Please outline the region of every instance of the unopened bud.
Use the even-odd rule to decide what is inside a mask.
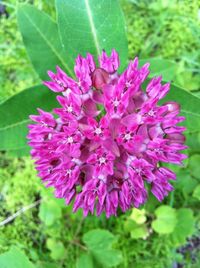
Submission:
[[[104,85],[108,83],[109,79],[109,75],[104,69],[100,68],[96,68],[92,74],[92,83],[93,87],[95,87],[97,89],[102,89]]]

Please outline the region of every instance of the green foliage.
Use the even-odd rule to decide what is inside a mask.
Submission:
[[[197,198],[200,202],[200,184],[194,189],[193,196],[193,197]]]
[[[3,268],[22,268],[20,267],[27,268],[33,268],[35,267],[28,259],[24,253],[20,251],[16,248],[12,248],[7,252],[5,253],[0,255],[0,267]]]
[[[65,248],[62,242],[61,241],[57,241],[53,239],[49,238],[46,243],[47,244],[47,248],[51,251],[51,254],[50,255],[53,260],[60,260],[64,258],[65,254]],[[48,227],[48,224],[47,225]]]
[[[177,87],[173,86],[168,100],[176,100],[182,104],[182,112],[187,118],[187,143],[189,147],[189,160],[184,167],[173,168],[177,175],[177,181],[173,182],[175,190],[161,205],[150,193],[148,203],[142,208],[129,211],[123,215],[120,211],[117,218],[113,217],[106,219],[105,214],[98,218],[91,216],[83,219],[81,213],[72,214],[70,206],[65,206],[64,201],[54,199],[51,190],[47,190],[41,183],[34,170],[32,161],[28,158],[10,158],[2,152],[0,156],[0,223],[21,209],[42,199],[40,204],[22,213],[7,224],[1,225],[0,250],[0,267],[17,267],[19,261],[20,267],[55,268],[83,268],[115,266],[121,268],[175,267],[179,264],[189,268],[199,268],[200,259],[197,243],[200,219],[199,215],[200,189],[199,185],[200,173],[199,166],[200,140],[199,99]],[[198,38],[200,21],[197,17],[199,6],[198,1],[163,1],[159,0],[149,1],[122,1],[127,24],[130,57],[138,56],[151,62],[151,75],[163,75],[166,81],[171,80],[187,90],[194,90],[195,95],[199,97],[200,46]],[[14,94],[39,82],[38,78],[27,58],[26,52],[17,25],[16,14],[17,8],[15,0],[4,1],[10,17],[0,16],[0,82],[1,86],[0,97],[1,101],[13,96],[2,104],[0,112],[0,122],[1,130],[0,149],[9,149],[9,155],[22,155],[29,152],[21,150],[25,143],[26,127],[28,115],[36,113],[36,107],[40,107],[50,110],[54,106],[54,97],[50,100],[47,90],[35,87],[14,96]],[[21,29],[26,47],[32,61],[34,52],[40,45],[43,54],[33,62],[37,73],[42,77],[47,74],[43,64],[48,59],[47,65],[49,69],[55,70],[55,58],[47,46],[44,52],[45,43],[40,34],[35,37],[36,29],[25,16],[29,16],[39,28],[44,27],[43,23],[48,24],[56,36],[56,14],[53,0],[35,0],[32,6],[20,5],[18,10],[21,22]],[[68,48],[68,37],[64,35],[65,28],[59,24],[60,31],[63,37],[63,44]],[[65,65],[70,63],[69,53],[63,56]],[[58,47],[58,39],[54,38],[51,43]],[[29,90],[31,97],[23,97]],[[27,26],[32,31],[30,36],[27,32]],[[44,12],[48,13],[53,19],[49,18]],[[48,36],[48,30],[42,33]],[[98,11],[92,9],[92,14]],[[118,10],[120,19],[122,13]],[[58,23],[63,23],[59,17]],[[38,61],[44,62],[39,66]],[[22,3],[31,1],[17,1]],[[92,43],[90,53],[94,47]],[[146,62],[141,59],[140,64]],[[124,55],[128,52],[124,49]],[[37,38],[38,44],[33,37]]]
[[[66,54],[63,49],[59,36],[58,32],[57,25],[48,15],[31,5],[21,5],[18,9],[18,17],[19,27],[29,56],[36,71],[42,80],[48,79],[47,70],[51,70],[55,71],[56,64],[57,65],[66,70],[70,75],[74,75],[73,74],[68,66]]]
[[[120,52],[122,65],[126,63],[127,59],[127,44],[123,19],[119,4],[115,1],[103,1],[97,5],[94,3],[91,4],[87,1],[81,3],[82,7],[78,11],[82,14],[73,11],[78,3],[68,5],[67,1],[59,1],[57,5],[58,19],[58,26],[63,44],[60,43],[60,38],[58,33],[57,24],[45,13],[30,5],[20,5],[18,9],[18,18],[19,26],[27,51],[35,69],[39,76],[43,79],[47,78],[46,70],[50,69],[54,70],[57,64],[73,76],[74,57],[79,53],[85,54],[88,50],[95,55],[100,54],[100,50],[105,49],[110,52],[114,43],[116,48]],[[36,89],[32,88],[12,97],[0,106],[4,120],[0,126],[0,130],[1,140],[0,149],[9,151],[13,155],[21,156],[27,154],[29,150],[26,145],[27,125],[29,121],[26,114],[32,114],[36,112],[32,107],[44,107],[51,112],[52,107],[52,103],[51,93],[46,89],[38,95]],[[112,4],[112,14],[109,12],[106,18],[102,11],[108,9]],[[63,46],[68,55],[68,60],[66,64]],[[108,32],[113,33],[107,38]],[[40,105],[40,100],[45,105]],[[69,25],[74,25],[72,29]],[[10,114],[15,115],[10,118]],[[84,43],[82,41],[84,35]],[[70,41],[68,37],[70,34]],[[105,19],[107,22],[105,25]]]
[[[87,254],[82,254],[78,260],[77,261],[77,268],[84,268],[86,267],[91,268],[95,267],[93,265],[93,260],[91,255]]]
[[[71,68],[73,68],[75,59],[79,53],[85,55],[87,51],[94,55],[96,59],[104,48],[109,54],[114,47],[120,54],[122,69],[126,66],[127,62],[128,52],[127,42],[124,23],[124,19],[118,1],[112,0],[101,1],[97,0],[90,1],[86,0],[55,0],[58,17],[58,25],[63,45],[68,56],[68,60]]]
[[[29,159],[12,159],[4,158],[4,154],[0,154],[0,181],[1,197],[0,202],[2,202],[1,207],[1,217],[6,216],[6,212],[4,212],[4,209],[13,213],[18,206],[20,208],[22,204],[26,205],[35,200],[35,192],[37,192],[40,187],[40,183],[39,178],[36,178],[36,173],[33,167],[33,162]],[[6,207],[4,207],[4,202],[6,202]]]
[[[193,213],[194,212],[190,209],[186,208],[180,208],[176,213],[177,218],[177,222],[174,230],[172,235],[171,235],[174,245],[177,246],[177,247],[186,243],[186,238],[190,236],[194,233],[194,223],[195,225]]]
[[[158,58],[147,58],[149,59],[140,60],[140,64],[141,66],[147,62],[151,63],[150,64],[150,77],[158,76],[161,75],[163,79],[163,80],[168,81],[174,80],[173,79],[175,75],[175,72],[178,67],[178,66],[175,62]]]
[[[152,222],[152,227],[157,233],[162,234],[168,234],[173,232],[177,222],[176,212],[175,209],[172,208],[168,206],[163,205],[163,206],[158,207],[155,212],[157,219]]]
[[[139,209],[133,208],[131,213],[127,220],[126,220],[124,224],[124,228],[127,232],[131,232],[130,233],[131,238],[136,239],[141,239],[139,238],[146,239],[149,235],[149,231],[146,224],[147,218],[145,209]]]
[[[62,217],[61,208],[56,202],[55,200],[51,200],[47,202],[43,202],[41,206],[40,205],[39,217],[44,223],[45,225],[50,226],[57,221]]]
[[[2,155],[0,157],[0,187],[1,191],[0,200],[0,221],[2,221],[9,216],[12,215],[22,207],[30,204],[35,202],[36,196],[41,186],[41,184],[37,178],[33,166],[31,159],[9,159],[4,157],[6,156]],[[15,218],[10,224],[5,225],[1,227],[0,252],[4,252],[10,248],[10,246],[14,245],[23,250],[31,249],[36,242],[39,241],[40,237],[38,225],[37,211],[37,207],[27,211],[19,217]]]
[[[140,210],[140,209],[133,208],[131,214],[129,218],[132,220],[134,220],[137,224],[141,224],[145,223],[147,218],[146,219],[145,210],[143,209]]]
[[[56,105],[56,100],[54,94],[45,87],[41,85],[24,90],[13,96],[1,104],[0,109],[0,134],[1,138],[0,143],[0,149],[10,151],[18,155],[28,154],[29,150],[26,137],[28,132],[27,124],[30,123],[28,116],[37,112],[36,108],[39,107],[47,111],[51,111]]]
[[[197,155],[193,155],[190,157],[189,166],[190,169],[191,175],[200,180],[200,155],[195,154]]]
[[[130,233],[131,238],[136,239],[143,238],[141,239],[146,239],[146,238],[148,235],[148,231],[145,225],[141,225],[139,226],[135,226],[135,228],[133,228],[133,229]]]
[[[28,59],[25,48],[22,41],[21,35],[18,29],[16,14],[17,6],[17,2],[24,2],[24,0],[10,0],[8,1],[3,1],[10,16],[7,19],[3,14],[0,18],[0,25],[1,23],[0,32],[0,85],[3,85],[0,90],[0,101],[1,101],[26,88],[38,83],[39,81],[36,74],[33,69]],[[35,0],[34,4],[38,9],[43,10],[47,12],[54,18],[55,18],[54,0]]]
[[[98,3],[85,1],[78,2],[74,1],[72,5],[66,1],[56,1],[57,14],[58,20],[58,30],[56,23],[52,21],[49,16],[30,5],[21,5],[18,9],[18,17],[19,27],[22,34],[27,51],[36,71],[42,79],[46,77],[46,69],[54,69],[56,64],[60,64],[66,71],[73,75],[73,64],[75,56],[79,53],[84,54],[89,51],[97,57],[102,49],[109,51],[113,48],[113,43],[120,54],[122,66],[127,62],[127,45],[123,17],[118,2],[110,0]],[[45,95],[45,105],[40,106],[41,97],[34,93],[31,99],[33,104],[29,106],[30,99],[29,95],[31,91],[25,91],[25,94],[16,95],[4,103],[0,105],[0,109],[4,117],[4,122],[0,126],[0,132],[2,144],[0,144],[0,149],[10,151],[12,155],[20,156],[28,154],[28,149],[25,142],[27,131],[28,120],[26,116],[27,112],[31,115],[33,106],[35,109],[35,103],[39,107],[46,107],[46,110],[51,111],[52,107],[52,101],[51,94]],[[169,100],[178,101],[181,105],[183,115],[187,115],[186,125],[189,132],[195,131],[200,129],[200,113],[199,111],[200,99],[197,97],[176,86],[172,85],[172,89],[164,101]],[[164,79],[173,79],[173,72],[175,68],[175,63],[165,60],[153,59],[149,61],[152,63],[152,75],[157,75],[163,72]],[[63,47],[69,55],[67,65],[65,62],[65,57]],[[103,10],[108,10],[112,5],[112,13],[104,14]],[[15,116],[8,118],[14,112]],[[15,123],[9,124],[11,119]],[[21,120],[23,113],[23,122]],[[109,39],[107,36],[109,31]],[[17,98],[18,102],[15,102]],[[60,42],[61,38],[62,44]]]
[[[129,48],[129,54],[132,59],[137,54],[140,58],[157,57],[162,57],[169,60],[174,60],[179,63],[179,67],[175,72],[175,83],[189,90],[198,90],[200,82],[199,72],[200,64],[200,45],[199,41],[200,27],[200,22],[198,14],[199,8],[199,3],[197,0],[193,1],[189,1],[185,0],[181,1],[164,1],[160,0],[148,1],[130,1],[122,0],[127,24]]]
[[[30,64],[26,55],[25,47],[24,47],[21,39],[21,35],[17,28],[16,16],[12,16],[12,18],[7,19],[3,17],[0,18],[1,27],[0,28],[0,86],[1,84],[0,92],[0,101],[1,101],[24,89],[26,87],[33,85],[37,80],[36,76]]]
[[[115,249],[112,249],[112,245],[115,241],[116,239],[113,234],[105,230],[101,230],[99,229],[90,231],[83,236],[83,241],[87,246],[89,251],[95,262],[97,262],[97,265],[102,265],[102,267],[112,267],[118,265],[122,260],[122,256],[120,251]],[[82,261],[84,261],[84,263],[86,259],[82,257]],[[80,266],[80,259],[79,261],[78,260]]]

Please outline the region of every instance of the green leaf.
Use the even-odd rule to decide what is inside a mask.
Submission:
[[[200,130],[199,128],[199,132],[189,133],[190,132],[186,133],[186,137],[187,145],[189,146],[189,150],[194,154],[195,153],[200,153]]]
[[[146,238],[149,234],[146,226],[144,225],[138,225],[136,228],[131,231],[131,238],[135,239],[139,239],[140,238],[146,239]]]
[[[138,227],[138,224],[134,221],[132,219],[128,218],[125,222],[124,220],[124,229],[126,232],[130,232],[134,229]]]
[[[93,265],[93,260],[91,255],[87,254],[82,254],[77,261],[76,266],[78,268],[91,268],[95,267]]]
[[[112,245],[116,240],[115,236],[111,233],[109,231],[97,229],[98,230],[94,230],[90,231],[83,236],[83,241],[87,246],[96,261],[104,267],[111,267],[119,264],[122,260],[122,256],[120,251],[118,250],[112,249]]]
[[[101,54],[101,53],[104,48],[109,54],[114,47],[119,52],[122,68],[126,65],[128,57],[128,48],[125,30],[125,24],[123,15],[118,1],[114,0],[64,0],[56,0],[56,4],[59,30],[64,47],[67,53],[74,60],[78,54],[85,55],[87,51],[94,55],[97,60],[97,55]],[[73,61],[69,63],[72,68],[73,66]]]
[[[13,149],[6,151],[6,155],[9,157],[23,157],[29,155],[30,151],[30,147],[26,145],[23,144],[22,147],[16,148],[18,149]],[[22,141],[25,137],[27,135],[23,135],[22,139],[19,141],[23,142]],[[6,136],[6,140],[8,137],[9,136]]]
[[[3,268],[33,268],[35,267],[29,260],[24,253],[19,250],[16,248],[12,247],[9,251],[4,253],[0,255],[0,267]]]
[[[174,188],[181,190],[179,191],[183,192],[185,198],[191,198],[187,195],[190,195],[193,191],[196,186],[197,186],[198,182],[195,178],[192,178],[189,172],[188,168],[186,169],[180,169],[177,173],[177,180],[176,187]]]
[[[142,238],[145,239],[149,234],[147,228],[144,223],[146,222],[145,210],[143,209],[139,209],[133,208],[132,211],[131,215],[128,218],[124,223],[124,227],[125,231],[130,232],[131,238],[136,239]]]
[[[200,155],[196,154],[194,155],[192,155],[189,160],[189,166],[190,172],[195,178],[200,179]]]
[[[192,235],[194,231],[194,226],[195,222],[194,219],[193,212],[191,209],[187,208],[182,208],[178,210],[177,211],[177,223],[173,233],[171,236],[173,242],[177,247],[186,243],[186,238]]]
[[[196,198],[200,201],[200,183],[194,190],[194,191],[192,196]]]
[[[57,241],[53,239],[49,238],[46,243],[47,243],[47,248],[51,251],[51,255],[50,253],[52,259],[55,260],[60,260],[64,258],[65,258],[65,248],[62,242],[61,241]]]
[[[97,248],[98,249],[108,249],[112,247],[112,242],[113,244],[116,240],[116,238],[113,234],[106,230],[96,229],[91,231],[90,231],[85,234],[84,234],[83,238],[83,242],[92,250]]]
[[[45,87],[41,85],[24,90],[8,99],[0,105],[0,150],[11,151],[12,154],[20,156],[28,154],[29,148],[27,142],[26,136],[28,132],[27,124],[31,122],[28,117],[29,115],[33,114],[37,114],[36,108],[39,107],[47,111],[51,111],[57,104],[55,94]]]
[[[44,80],[48,78],[47,74],[47,70],[55,70],[56,65],[58,65],[66,71],[73,76],[73,73],[68,64],[66,55],[61,44],[56,23],[46,14],[44,12],[40,11],[32,5],[25,4],[19,6],[17,14],[19,28],[21,32],[25,46],[31,61],[34,67],[40,78]]]
[[[133,220],[138,224],[143,224],[146,220],[145,211],[146,210],[142,209],[133,208],[130,216],[128,217]]]
[[[177,67],[177,65],[175,62],[168,60],[156,58],[149,58],[147,59],[143,59],[139,61],[141,66],[148,62],[150,63],[150,77],[157,76],[158,76],[162,75],[163,79],[163,80],[167,81],[171,81],[175,76],[175,71]]]
[[[30,122],[28,119],[27,120],[18,122],[17,122],[15,126],[14,124],[6,126],[2,128],[0,128],[0,146],[1,150],[12,151],[17,152],[18,157],[20,153],[19,151],[23,151],[22,155],[27,153],[28,149],[28,145],[25,143],[27,143],[26,136],[28,132],[27,125],[28,122]]]
[[[194,75],[194,73],[188,70],[183,68],[182,72],[180,69],[180,73],[176,76],[176,83],[181,86],[187,89],[188,90],[197,90],[199,89],[200,79],[199,75]]]
[[[95,250],[92,252],[96,261],[104,267],[111,267],[119,265],[122,261],[122,255],[120,251],[118,250],[113,249],[110,249],[106,250]]]
[[[48,226],[50,226],[54,224],[57,220],[61,218],[62,214],[61,211],[61,207],[53,200],[48,200],[48,202],[43,202],[40,207],[39,214],[39,218]]]
[[[153,230],[160,234],[168,234],[173,232],[177,222],[176,211],[176,210],[168,206],[164,205],[159,207],[158,207],[155,212],[157,219],[152,222],[152,226]]]

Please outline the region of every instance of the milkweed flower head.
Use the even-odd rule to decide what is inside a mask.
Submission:
[[[87,54],[86,59],[78,55],[74,68],[76,80],[68,76],[62,69],[57,66],[57,73],[47,72],[52,81],[45,81],[44,85],[57,94],[58,107],[53,110],[54,114],[38,109],[39,115],[29,116],[35,122],[29,126],[29,144],[32,148],[31,154],[34,159],[39,176],[47,187],[54,187],[56,197],[65,199],[67,205],[74,200],[73,211],[82,208],[85,216],[90,212],[99,215],[105,211],[107,217],[117,214],[119,207],[124,212],[132,207],[138,207],[146,202],[148,195],[146,187],[149,183],[152,194],[160,201],[174,189],[168,180],[175,180],[176,176],[172,171],[161,165],[162,162],[167,163],[181,164],[186,155],[179,152],[185,148],[183,132],[185,128],[177,124],[185,119],[179,115],[180,105],[172,101],[160,105],[159,101],[167,94],[170,88],[170,83],[161,84],[161,77],[156,77],[150,80],[144,92],[141,87],[149,74],[149,63],[139,68],[137,58],[130,62],[126,70],[120,74],[118,70],[120,62],[116,51],[112,50],[111,56],[107,55],[104,50],[99,57],[99,66],[97,66],[91,54]]]

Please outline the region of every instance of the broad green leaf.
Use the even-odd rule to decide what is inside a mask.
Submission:
[[[25,46],[31,61],[34,67],[40,78],[44,80],[47,79],[47,70],[55,70],[56,65],[58,65],[62,68],[68,73],[73,76],[73,72],[69,67],[66,54],[63,49],[60,40],[56,23],[46,14],[44,12],[40,11],[32,5],[24,4],[19,6],[17,14],[19,27],[24,41]]]
[[[194,231],[194,226],[195,222],[194,219],[193,212],[191,209],[187,208],[182,208],[178,210],[177,211],[177,223],[173,233],[171,235],[172,240],[175,245],[178,246],[182,245],[186,243],[186,238],[192,235]]]
[[[61,211],[61,207],[52,199],[53,200],[48,200],[48,202],[43,202],[40,206],[39,214],[39,218],[48,226],[50,226],[54,224],[57,220],[61,218],[62,214]]]
[[[82,254],[77,261],[76,266],[76,268],[91,268],[95,267],[93,265],[93,260],[91,255],[87,254]]]
[[[192,196],[196,198],[200,201],[200,183],[194,190],[194,191]]]
[[[0,129],[0,146],[1,150],[5,150],[7,151],[14,150],[14,151],[18,150],[22,151],[26,153],[28,147],[26,143],[26,137],[28,129],[27,128],[27,123],[30,122],[28,119],[23,122],[16,123],[16,125],[9,125]]]
[[[37,114],[36,108],[41,108],[47,111],[51,111],[57,104],[55,94],[45,87],[41,85],[24,90],[8,99],[0,105],[0,150],[11,151],[11,154],[20,156],[28,154],[29,148],[27,145],[27,141],[26,136],[28,132],[27,124],[31,122],[28,117],[29,115],[33,114]]]
[[[200,180],[200,155],[198,154],[194,154],[196,155],[192,155],[189,160],[189,168],[191,175]]]
[[[97,55],[101,54],[102,50],[105,49],[109,54],[114,47],[119,52],[122,68],[127,64],[128,54],[128,48],[126,35],[124,18],[118,1],[114,0],[56,0],[56,4],[59,30],[64,47],[67,53],[74,60],[78,54],[85,55],[87,51],[94,55],[97,60]],[[70,66],[73,67],[73,62],[70,62]]]
[[[3,268],[33,268],[35,267],[29,260],[25,254],[16,248],[12,247],[9,251],[4,253],[0,255],[0,267]]]
[[[116,239],[114,235],[108,231],[104,230],[96,229],[98,230],[94,230],[90,231],[83,236],[83,241],[87,246],[96,261],[104,267],[111,267],[119,264],[122,260],[122,256],[120,251],[118,250],[112,249],[112,245],[115,240],[116,242]]]
[[[6,155],[9,157],[14,157],[18,156],[16,157],[21,157],[29,155],[30,151],[30,147],[26,145],[23,145],[23,146],[17,149],[13,149],[8,151],[6,151]],[[23,140],[24,138],[26,136],[23,136]]]
[[[150,77],[157,76],[158,76],[162,75],[163,79],[163,80],[167,81],[171,81],[175,76],[175,72],[177,67],[177,65],[175,62],[168,60],[156,58],[150,58],[146,59],[143,59],[139,61],[140,65],[141,66],[148,62],[150,63]]]
[[[152,222],[152,226],[153,230],[160,234],[168,234],[173,232],[177,222],[176,210],[166,205],[162,205],[156,209],[155,213],[157,217],[157,219]]]

